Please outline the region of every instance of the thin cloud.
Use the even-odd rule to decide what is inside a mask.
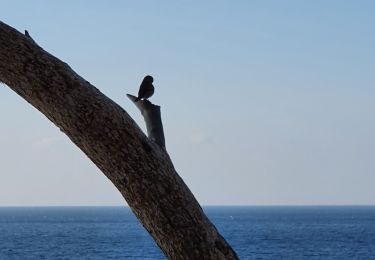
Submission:
[[[54,145],[60,141],[60,139],[59,137],[51,136],[47,136],[45,137],[44,137],[35,141],[34,141],[32,145],[37,148],[43,148],[50,147]]]

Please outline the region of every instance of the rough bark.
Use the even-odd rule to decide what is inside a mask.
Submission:
[[[122,108],[77,74],[65,63],[46,52],[35,43],[28,34],[24,35],[0,21],[0,81],[4,83],[42,113],[70,138],[97,166],[111,181],[121,193],[132,210],[169,259],[237,259],[236,254],[206,216],[191,192],[176,172],[166,151],[154,142],[145,136],[133,120]]]

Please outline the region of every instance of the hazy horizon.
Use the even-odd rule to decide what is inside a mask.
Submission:
[[[227,208],[234,207],[266,207],[264,208],[271,207],[320,207],[318,208],[341,207],[343,208],[348,207],[375,207],[375,204],[351,204],[353,205],[345,204],[339,204],[333,205],[325,204],[327,205],[321,204],[283,204],[273,205],[269,204],[249,205],[208,205],[202,204],[200,205],[204,208],[209,207],[229,207]],[[69,208],[73,208],[77,207],[78,208],[83,207],[81,208],[89,207],[87,208],[104,207],[125,207],[130,209],[130,206],[126,204],[122,204],[124,205],[16,205],[2,206],[1,204],[0,208],[41,208],[48,207],[65,208],[63,207]]]

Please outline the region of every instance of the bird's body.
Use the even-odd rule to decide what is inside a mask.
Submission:
[[[152,83],[153,83],[153,77],[148,75],[143,79],[139,89],[138,96],[135,101],[136,102],[142,99],[146,100],[151,97],[154,93],[154,87]]]

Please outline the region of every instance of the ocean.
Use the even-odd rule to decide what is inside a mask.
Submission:
[[[229,206],[221,207],[212,206],[203,208],[221,233],[236,251],[241,259],[375,259],[375,206]],[[149,235],[127,207],[0,207],[0,259],[157,259],[166,259]]]

